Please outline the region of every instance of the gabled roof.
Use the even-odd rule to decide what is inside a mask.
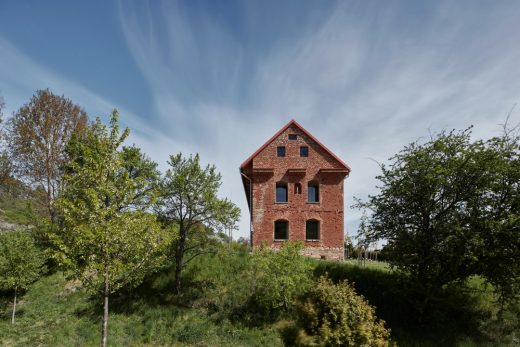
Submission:
[[[349,172],[351,171],[350,167],[341,159],[337,156],[329,149],[318,140],[309,132],[293,119],[283,127],[276,133],[265,143],[249,157],[241,164],[240,169],[244,169],[256,156],[272,142],[281,134],[291,126],[294,125],[315,142],[335,159]]]

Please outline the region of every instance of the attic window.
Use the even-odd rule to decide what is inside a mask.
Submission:
[[[307,146],[301,146],[300,149],[300,157],[308,157],[309,149]]]
[[[288,137],[289,140],[297,140],[297,135],[295,134],[289,134]]]
[[[280,146],[278,147],[277,148],[277,156],[280,157],[285,157],[285,148],[284,146]]]

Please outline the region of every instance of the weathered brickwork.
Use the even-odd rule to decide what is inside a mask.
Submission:
[[[343,260],[344,226],[344,203],[343,181],[351,169],[316,140],[296,122],[292,121],[241,166],[244,186],[252,214],[251,227],[252,225],[251,242],[254,248],[265,242],[271,247],[276,248],[283,242],[274,239],[274,226],[276,220],[284,220],[288,222],[288,240],[302,240],[305,245],[304,255],[316,258],[339,260]],[[306,223],[309,219],[319,221],[319,240],[306,240]],[[276,203],[276,182],[287,183],[288,199],[287,203]],[[319,203],[308,202],[308,182],[319,183]],[[300,149],[303,145],[308,147],[308,157],[300,157]],[[279,145],[285,147],[285,157],[276,156]],[[296,139],[289,139],[289,134],[296,135]]]

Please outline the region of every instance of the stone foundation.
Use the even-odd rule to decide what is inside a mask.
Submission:
[[[344,261],[344,248],[342,247],[337,248],[331,247],[305,247],[302,252],[302,255],[312,258],[336,261]]]

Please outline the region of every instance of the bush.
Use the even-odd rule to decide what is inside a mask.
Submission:
[[[206,288],[200,292],[195,304],[197,306],[203,306],[215,315],[217,319],[224,320],[239,321],[244,324],[254,326],[272,322],[290,311],[295,305],[299,296],[308,292],[312,279],[312,267],[309,261],[300,255],[301,244],[287,241],[277,252],[266,247],[262,247],[250,253],[247,247],[236,245],[232,247],[224,246],[218,248],[216,254],[209,257],[200,257],[196,263],[192,264],[187,272],[192,278],[186,280],[193,282],[194,287]]]
[[[259,306],[267,312],[274,313],[281,311],[286,311],[295,304],[298,297],[307,292],[311,283],[312,270],[311,265],[300,253],[303,247],[301,243],[297,242],[285,242],[278,251],[274,251],[264,246],[254,252],[251,259],[252,263],[253,273],[255,280],[255,293]]]
[[[295,325],[287,324],[281,329],[287,345],[302,346],[371,346],[382,347],[391,345],[390,336],[390,331],[386,329],[382,320],[377,319],[374,308],[368,304],[362,296],[358,295],[350,284],[346,281],[335,284],[329,279],[325,277],[320,277],[299,309],[298,319]]]

